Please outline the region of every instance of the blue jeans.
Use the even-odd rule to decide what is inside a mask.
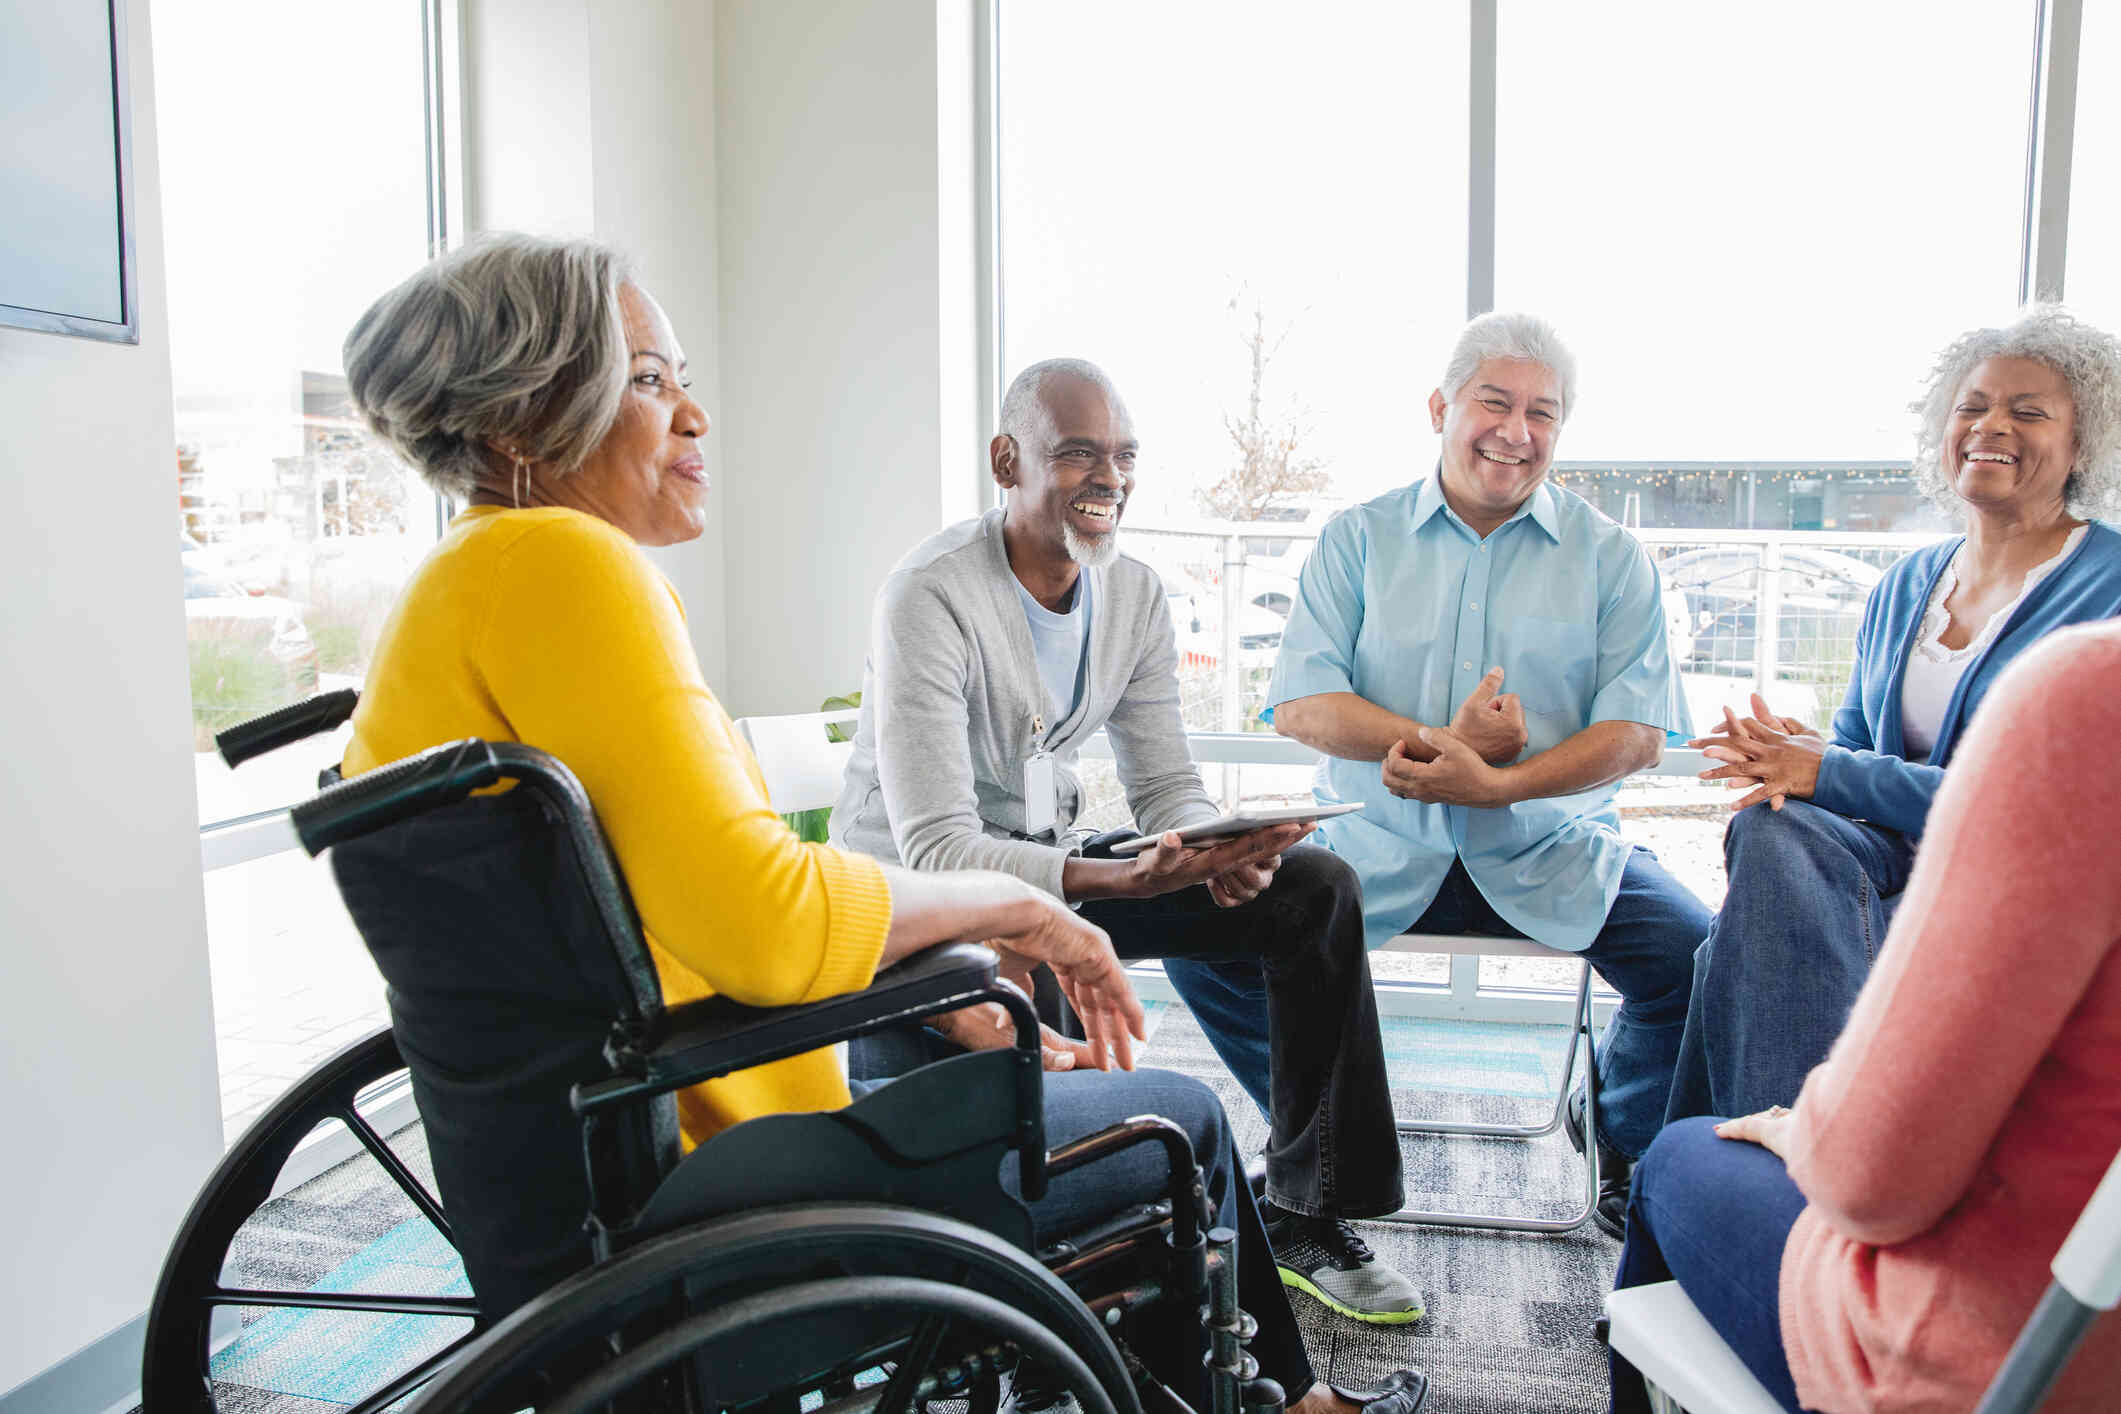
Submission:
[[[1602,1033],[1596,1057],[1599,1086],[1599,1134],[1604,1143],[1632,1158],[1644,1152],[1662,1123],[1684,1022],[1695,947],[1712,918],[1704,904],[1665,869],[1650,850],[1635,845],[1627,859],[1618,893],[1596,940],[1581,954],[1623,999]],[[1436,896],[1409,932],[1524,937],[1495,912],[1460,862],[1455,860]]]
[[[1780,813],[1760,804],[1734,814],[1724,839],[1729,893],[1694,956],[1693,988],[1666,1120],[1706,1114],[1742,1115],[1795,1101],[1808,1072],[1826,1057],[1878,955],[1911,867],[1915,847],[1897,831],[1853,820],[1803,801],[1789,801]]]
[[[1153,1113],[1180,1125],[1190,1138],[1217,1224],[1235,1230],[1239,1304],[1260,1326],[1248,1347],[1266,1375],[1282,1383],[1291,1403],[1308,1392],[1315,1378],[1219,1099],[1205,1084],[1175,1073],[1145,1068],[1135,1072],[1052,1072],[1043,1076],[1044,1113],[1049,1150],[1134,1116]],[[1130,1205],[1168,1196],[1168,1170],[1162,1146],[1144,1143],[1054,1178],[1045,1197],[1029,1206],[1040,1243],[1046,1243]],[[1210,1408],[1203,1362],[1207,1338],[1197,1309],[1166,1301],[1140,1317],[1130,1344],[1164,1382],[1185,1396],[1197,1411]],[[1016,1157],[1004,1159],[1000,1178],[1006,1190],[1020,1197]],[[911,1047],[871,1054],[919,1065],[922,1056]],[[856,1078],[851,1087],[860,1095],[884,1081]]]
[[[1624,1244],[1614,1284],[1619,1289],[1676,1279],[1708,1323],[1784,1408],[1796,1412],[1799,1407],[1779,1328],[1779,1279],[1784,1247],[1805,1200],[1777,1156],[1754,1144],[1716,1137],[1711,1118],[1695,1118],[1666,1127],[1634,1172]],[[1649,1408],[1640,1374],[1617,1352],[1610,1357],[1614,1414],[1636,1414]]]

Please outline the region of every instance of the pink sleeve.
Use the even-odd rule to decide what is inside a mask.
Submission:
[[[2121,870],[2114,866],[2114,823],[2121,782],[2121,629],[2103,626],[2060,633],[2028,652],[1991,691],[1947,775],[1882,956],[1830,1055],[1810,1076],[1797,1103],[1788,1171],[1833,1229],[1857,1241],[1888,1245],[1927,1230],[1961,1197],[2009,1111],[2121,931]]]

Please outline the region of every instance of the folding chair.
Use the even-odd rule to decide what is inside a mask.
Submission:
[[[2117,1155],[2050,1265],[2054,1279],[2021,1330],[1989,1385],[1975,1414],[2028,1414],[2037,1409],[2096,1318],[2121,1303],[2121,1153]],[[1643,1374],[1659,1414],[1781,1414],[1781,1408],[1712,1328],[1677,1283],[1669,1281],[1611,1292],[1606,1298],[1611,1346]]]
[[[1541,1122],[1519,1125],[1400,1120],[1397,1127],[1402,1135],[1438,1134],[1521,1140],[1537,1139],[1553,1133],[1563,1121],[1574,1084],[1579,1049],[1583,1052],[1586,1092],[1582,1204],[1568,1217],[1553,1219],[1486,1213],[1464,1213],[1405,1209],[1381,1221],[1550,1233],[1570,1232],[1582,1225],[1595,1211],[1600,1180],[1597,1131],[1597,1079],[1593,1059],[1596,1037],[1591,989],[1592,969],[1580,954],[1551,948],[1531,940],[1481,935],[1407,934],[1395,938],[1379,951],[1454,957],[1528,957],[1571,962],[1578,968],[1577,985],[1566,1015],[1571,1034],[1552,1111]],[[1639,774],[1690,778],[1706,767],[1699,750],[1668,749],[1659,764]]]
[[[826,728],[836,725],[852,726],[859,718],[858,708],[816,713],[742,717],[734,723],[759,765],[770,804],[778,813],[789,814],[834,806],[838,798],[847,761],[852,756],[853,740],[829,741]]]

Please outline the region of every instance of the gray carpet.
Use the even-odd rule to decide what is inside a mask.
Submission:
[[[1359,1231],[1381,1257],[1412,1277],[1427,1296],[1428,1315],[1413,1327],[1370,1327],[1337,1316],[1298,1292],[1291,1296],[1315,1364],[1337,1383],[1356,1385],[1406,1365],[1429,1373],[1434,1389],[1424,1414],[1589,1414],[1607,1409],[1605,1349],[1592,1332],[1619,1248],[1590,1223],[1562,1237],[1364,1222]],[[1581,1160],[1559,1133],[1531,1141],[1403,1136],[1402,1157],[1410,1204],[1441,1211],[1471,1208],[1549,1218],[1569,1215],[1580,1204]],[[1556,1086],[1563,1033],[1559,1028],[1388,1020],[1384,1023],[1398,1115],[1404,1118],[1524,1124],[1545,1118],[1537,1099],[1432,1090],[1420,1083],[1430,1069],[1450,1069],[1494,1045],[1508,1047],[1518,1059],[1535,1053]],[[1218,1091],[1245,1153],[1263,1148],[1267,1126],[1257,1109],[1219,1064],[1190,1016],[1176,1007],[1158,1021],[1146,1063],[1197,1075]],[[1433,1044],[1440,1037],[1446,1054],[1423,1056]]]
[[[1412,1327],[1369,1327],[1336,1316],[1298,1292],[1291,1295],[1316,1365],[1336,1382],[1355,1385],[1410,1364],[1428,1371],[1434,1383],[1429,1414],[1585,1414],[1606,1408],[1604,1353],[1591,1331],[1618,1247],[1589,1226],[1560,1237],[1366,1223],[1361,1232],[1382,1257],[1413,1276],[1428,1297],[1428,1317]],[[224,1279],[245,1286],[437,1292],[462,1289],[439,1238],[372,1162],[362,1156],[267,1204],[242,1232]],[[221,1409],[253,1414],[324,1414],[452,1337],[451,1323],[419,1318],[246,1311],[243,1335],[216,1360]],[[1536,1096],[1559,1078],[1560,1029],[1386,1020],[1397,1107],[1402,1116],[1521,1123],[1543,1110]],[[1581,1162],[1559,1134],[1535,1141],[1411,1138],[1401,1141],[1410,1201],[1434,1208],[1478,1206],[1552,1217],[1572,1208]],[[1184,1009],[1158,1006],[1146,1063],[1197,1075],[1217,1089],[1248,1153],[1264,1144],[1265,1121],[1220,1066]],[[424,1146],[417,1125],[393,1136],[392,1145],[429,1182]]]

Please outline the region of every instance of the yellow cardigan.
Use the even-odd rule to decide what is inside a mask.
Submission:
[[[667,1003],[721,993],[757,1005],[789,1004],[859,990],[873,977],[891,915],[890,890],[870,858],[798,841],[768,805],[758,767],[702,679],[675,590],[628,537],[602,520],[570,510],[474,507],[461,514],[405,587],[382,631],[357,711],[343,769],[350,776],[464,736],[519,742],[545,750],[568,765],[583,782],[632,890]],[[741,1120],[766,1113],[839,1107],[850,1097],[830,1051],[817,1051],[710,1081],[678,1095],[680,1122],[688,1147]]]

